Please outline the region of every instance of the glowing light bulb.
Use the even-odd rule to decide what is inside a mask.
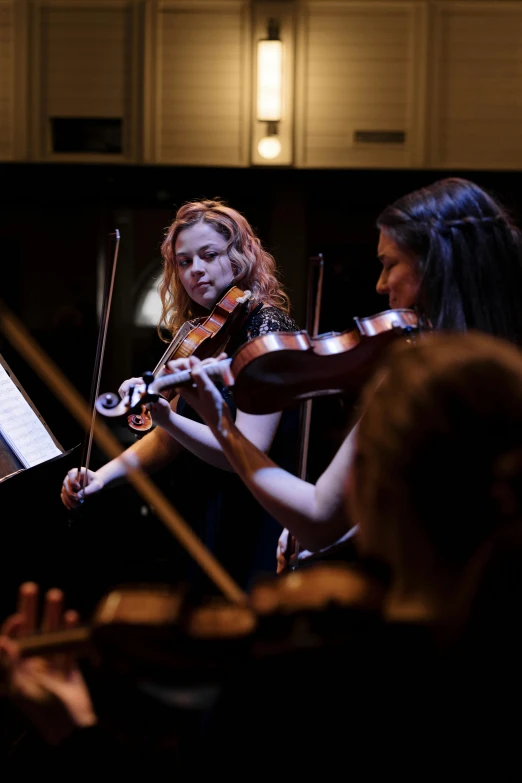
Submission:
[[[257,150],[261,157],[268,160],[272,160],[278,157],[281,152],[281,142],[277,136],[265,136],[258,143]]]
[[[263,40],[258,42],[257,85],[257,120],[262,121],[280,121],[282,114],[282,95],[283,83],[282,79],[283,55],[283,46],[281,40]]]

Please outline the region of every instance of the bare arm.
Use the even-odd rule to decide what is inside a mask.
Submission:
[[[150,406],[153,420],[159,427],[180,445],[204,461],[216,467],[233,472],[234,468],[227,458],[219,441],[209,426],[180,415],[176,412],[179,395],[170,404],[161,397]],[[265,415],[254,415],[238,410],[236,416],[236,428],[262,452],[268,452],[272,444],[281,416],[281,412]],[[200,363],[196,358],[175,360],[168,363],[168,370],[172,372],[189,369],[195,362]],[[217,359],[213,358],[200,362],[204,366],[207,362],[214,363],[220,358],[224,358],[227,354],[221,354]]]
[[[179,415],[171,409],[161,426],[165,432],[182,446],[206,462],[216,467],[229,471],[235,471],[219,441],[208,426]],[[257,416],[238,411],[235,425],[240,432],[262,452],[267,452],[270,448],[278,426],[281,414],[279,413]]]
[[[101,467],[95,472],[87,471],[88,482],[84,489],[86,471],[83,467],[79,478],[77,468],[70,469],[63,482],[61,496],[63,504],[69,509],[76,508],[82,501],[84,497],[95,494],[107,486],[123,482],[126,478],[129,467],[139,467],[146,473],[151,474],[165,466],[183,450],[181,445],[160,428],[155,428],[129,447],[121,454]]]
[[[229,462],[262,506],[296,537],[303,546],[311,550],[316,550],[332,543],[343,535],[351,526],[344,503],[344,487],[354,453],[355,428],[346,438],[332,461],[315,485],[306,482],[277,466],[264,452],[251,442],[232,420],[229,410],[215,386],[205,373],[204,367],[194,363],[192,375],[197,387],[184,389],[180,392],[200,414],[210,427]]]
[[[138,467],[150,475],[170,463],[178,454],[187,449],[206,462],[228,471],[234,470],[223,451],[220,444],[207,425],[193,421],[176,413],[178,398],[177,395],[170,403],[163,397],[151,406],[153,420],[158,426],[124,451],[121,455],[105,464],[95,472],[89,471],[87,486],[83,490],[84,476],[79,481],[77,468],[70,470],[63,483],[61,496],[63,504],[70,509],[76,507],[83,498],[99,491],[108,486],[118,484],[125,480],[129,467]],[[237,428],[260,449],[268,451],[272,443],[281,415],[277,413],[263,416],[256,416],[237,411]],[[178,360],[177,364],[184,364],[186,360]]]
[[[138,467],[148,474],[152,474],[166,465],[176,457],[183,449],[181,445],[174,440],[164,431],[160,428],[155,428],[129,447],[118,457],[107,463],[97,470],[95,474],[102,482],[104,486],[121,481],[126,478],[127,466]]]

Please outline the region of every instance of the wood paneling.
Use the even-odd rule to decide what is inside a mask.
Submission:
[[[162,7],[158,22],[156,72],[157,76],[156,107],[156,161],[163,163],[233,166],[247,164],[245,137],[247,117],[245,102],[245,70],[246,22],[241,3],[231,8],[229,3],[221,8],[215,4],[203,12],[195,3],[193,8]]]
[[[441,4],[436,17],[436,57],[433,67],[436,75],[435,132],[433,140],[433,156],[435,165],[477,168],[522,168],[522,3],[497,1],[486,3],[469,3],[460,2]]]
[[[0,2],[0,159],[8,160],[13,157],[13,129],[14,69],[14,29],[13,8],[12,1],[7,2]]]
[[[332,3],[310,2],[305,26],[304,79],[302,93],[301,163],[305,166],[333,167],[368,166],[407,166],[413,162],[419,140],[414,116],[419,88],[415,41],[419,34],[416,3]],[[355,131],[405,131],[405,143],[358,143],[355,139]]]

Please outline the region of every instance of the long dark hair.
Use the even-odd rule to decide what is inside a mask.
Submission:
[[[473,182],[459,178],[446,178],[404,196],[385,208],[376,221],[378,228],[385,231],[401,247],[414,253],[418,260],[421,282],[417,305],[420,315],[428,319],[434,328],[461,331],[475,329],[522,344],[522,235],[503,205]]]

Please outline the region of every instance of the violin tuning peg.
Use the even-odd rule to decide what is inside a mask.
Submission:
[[[96,402],[96,408],[102,412],[106,410],[110,410],[116,407],[120,402],[119,396],[111,392],[100,395],[100,396]]]
[[[154,378],[154,374],[149,371],[147,371],[143,373],[142,377],[144,382],[147,387],[153,382]]]

